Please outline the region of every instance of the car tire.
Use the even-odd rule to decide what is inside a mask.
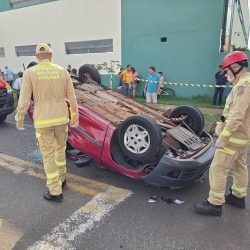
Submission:
[[[162,145],[161,149],[160,150],[155,156],[150,159],[146,161],[143,162],[150,165],[154,165],[158,163],[159,163],[159,162],[164,155],[168,150],[168,147],[166,145]]]
[[[192,129],[195,134],[199,135],[199,133],[203,130],[205,123],[204,118],[200,110],[197,108],[190,105],[182,105],[177,107],[171,112],[170,117],[171,118],[177,118],[183,115],[188,115],[187,119],[185,121],[186,124]]]
[[[118,134],[118,138],[120,146],[124,153],[133,160],[142,161],[144,162],[152,158],[159,153],[162,145],[162,133],[160,128],[158,124],[151,118],[145,115],[135,115],[129,117],[122,122],[119,128]]]
[[[7,116],[8,115],[1,115],[0,118],[0,122],[2,122],[6,120]]]
[[[99,84],[101,84],[101,79],[100,75],[98,71],[93,65],[89,64],[84,64],[84,65],[80,67],[78,73],[79,73],[79,77],[84,81],[85,80],[85,76],[83,75],[88,74],[89,74],[93,80]]]

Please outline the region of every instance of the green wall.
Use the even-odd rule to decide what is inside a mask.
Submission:
[[[219,53],[220,37],[220,32],[222,24],[223,10],[224,0],[190,0],[186,1],[180,0],[135,0],[122,0],[122,64],[124,68],[128,64],[132,64],[138,72],[142,78],[146,78],[148,74],[148,66],[155,66],[157,72],[161,70],[164,74],[165,81],[181,83],[210,84],[214,84],[214,76],[225,53]],[[177,96],[184,97],[188,97],[200,94],[207,94],[212,95],[215,89],[211,88],[184,87],[172,87],[175,91]],[[137,92],[138,96],[143,92],[144,83],[141,82]],[[167,42],[161,42],[161,37],[167,37]]]
[[[10,4],[10,0],[1,0],[0,8],[0,12],[6,11],[11,9]]]

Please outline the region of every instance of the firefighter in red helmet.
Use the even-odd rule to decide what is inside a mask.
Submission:
[[[228,80],[234,84],[233,88],[226,101],[226,103],[221,121],[217,122],[217,126],[216,131],[218,138],[215,144],[216,150],[213,161],[211,163],[209,176],[210,188],[209,196],[208,200],[200,204],[194,205],[196,212],[202,214],[208,214],[218,216],[222,215],[222,204],[225,202],[239,208],[245,208],[245,196],[247,195],[248,177],[248,173],[246,161],[247,155],[247,150],[250,143],[250,73],[247,72],[248,63],[248,59],[245,53],[238,51],[234,51],[225,56],[222,62],[222,66],[226,73]],[[229,194],[225,196],[226,182],[229,170],[233,175],[233,183]]]

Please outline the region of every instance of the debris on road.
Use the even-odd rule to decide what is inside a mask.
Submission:
[[[183,204],[184,202],[185,201],[181,201],[177,199],[174,201],[174,202],[178,204]]]
[[[152,196],[154,197],[150,197],[148,201],[149,202],[151,203],[156,202],[157,198],[156,200],[156,196]]]
[[[171,198],[161,197],[161,200],[167,202],[167,204],[173,203],[173,200]]]

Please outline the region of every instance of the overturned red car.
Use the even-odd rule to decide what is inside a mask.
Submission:
[[[215,150],[213,138],[207,133],[203,131],[204,125],[204,119],[202,113],[195,107],[188,105],[183,105],[174,109],[169,116],[146,105],[138,102],[102,85],[99,73],[93,65],[85,64],[79,68],[79,77],[73,77],[72,82],[74,86],[78,103],[79,117],[79,126],[76,128],[69,127],[67,147],[68,155],[75,156],[71,152],[75,149],[82,153],[81,159],[76,161],[77,167],[90,166],[99,166],[117,171],[121,173],[136,179],[142,180],[150,184],[161,187],[181,187],[189,185],[205,177],[208,172]],[[30,116],[32,116],[32,102],[29,111]],[[74,157],[79,158],[79,153]]]

